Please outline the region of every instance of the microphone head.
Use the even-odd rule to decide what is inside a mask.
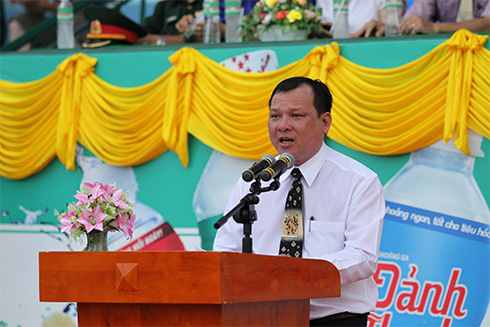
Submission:
[[[264,181],[269,181],[269,180],[277,175],[279,175],[284,171],[293,167],[295,163],[295,159],[294,156],[288,153],[285,153],[281,154],[276,163],[268,168],[264,169],[261,173],[260,178]]]
[[[276,161],[275,157],[269,154],[265,154],[261,159],[262,160],[266,160],[270,163],[268,164],[271,165]]]
[[[290,168],[294,167],[295,163],[295,158],[292,154],[288,153],[282,153],[279,159],[284,158],[289,160],[284,162],[287,162],[287,166],[286,169],[290,169]]]
[[[256,176],[260,176],[260,172],[264,169],[272,165],[276,161],[275,157],[269,154],[267,154],[262,157],[260,161],[254,163],[252,167],[242,173],[242,179],[247,182],[249,182],[253,180]]]

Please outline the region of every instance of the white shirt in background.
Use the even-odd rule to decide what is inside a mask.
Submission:
[[[358,32],[367,23],[372,20],[380,21],[379,13],[385,6],[385,0],[349,0],[348,9],[348,17],[349,33],[352,34]],[[316,0],[316,7],[322,8],[322,23],[333,23],[334,19],[333,0]]]

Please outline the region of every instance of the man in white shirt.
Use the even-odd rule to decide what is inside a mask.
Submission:
[[[351,0],[345,2],[348,9],[348,24],[351,37],[383,36],[385,32],[385,27],[383,23],[385,20],[385,0]],[[332,24],[335,20],[334,13],[334,0],[317,0],[316,7],[322,9],[322,23],[327,26]]]
[[[453,33],[460,29],[466,29],[472,32],[490,32],[490,1],[486,0],[460,1],[462,0],[415,0],[404,16],[399,29],[402,34],[430,34]],[[467,13],[462,15],[461,11]]]
[[[303,192],[303,229],[304,241],[302,251],[302,258],[323,259],[332,262],[341,274],[341,298],[311,299],[310,326],[366,326],[368,313],[374,310],[379,295],[372,275],[376,272],[385,206],[382,186],[376,174],[358,162],[326,146],[323,140],[332,123],[331,109],[332,98],[327,86],[320,81],[302,77],[293,77],[283,81],[276,86],[269,101],[270,113],[268,124],[270,140],[279,153],[291,153],[295,158],[295,166],[300,169]],[[277,191],[260,194],[260,201],[255,207],[258,219],[252,227],[253,249],[254,254],[278,255],[283,231],[284,204],[293,179],[289,170],[280,177],[281,186]],[[214,251],[225,251],[242,252],[243,226],[230,219],[217,233],[214,245]],[[240,180],[233,190],[225,212],[229,211],[249,192],[250,184]],[[263,182],[262,186],[266,187],[268,183]]]

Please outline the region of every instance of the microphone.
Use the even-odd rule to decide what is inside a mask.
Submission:
[[[242,173],[242,179],[247,182],[248,182],[252,181],[255,177],[257,175],[266,168],[273,164],[276,160],[275,157],[269,154],[267,154],[262,157],[260,161],[255,163],[247,170]]]
[[[263,170],[260,176],[263,181],[267,181],[274,177],[281,175],[283,171],[284,171],[293,167],[295,163],[295,159],[294,156],[288,153],[283,153],[274,164],[273,164],[269,167]]]

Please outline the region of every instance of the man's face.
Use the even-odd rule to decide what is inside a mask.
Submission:
[[[277,93],[272,98],[268,123],[269,135],[271,141],[276,150],[281,154],[286,152],[292,154],[295,158],[295,165],[300,165],[308,160],[318,152],[324,141],[324,136],[328,133],[332,120],[330,113],[325,113],[318,117],[318,114],[313,104],[314,97],[313,92],[310,86],[304,84],[299,87],[290,91]]]

